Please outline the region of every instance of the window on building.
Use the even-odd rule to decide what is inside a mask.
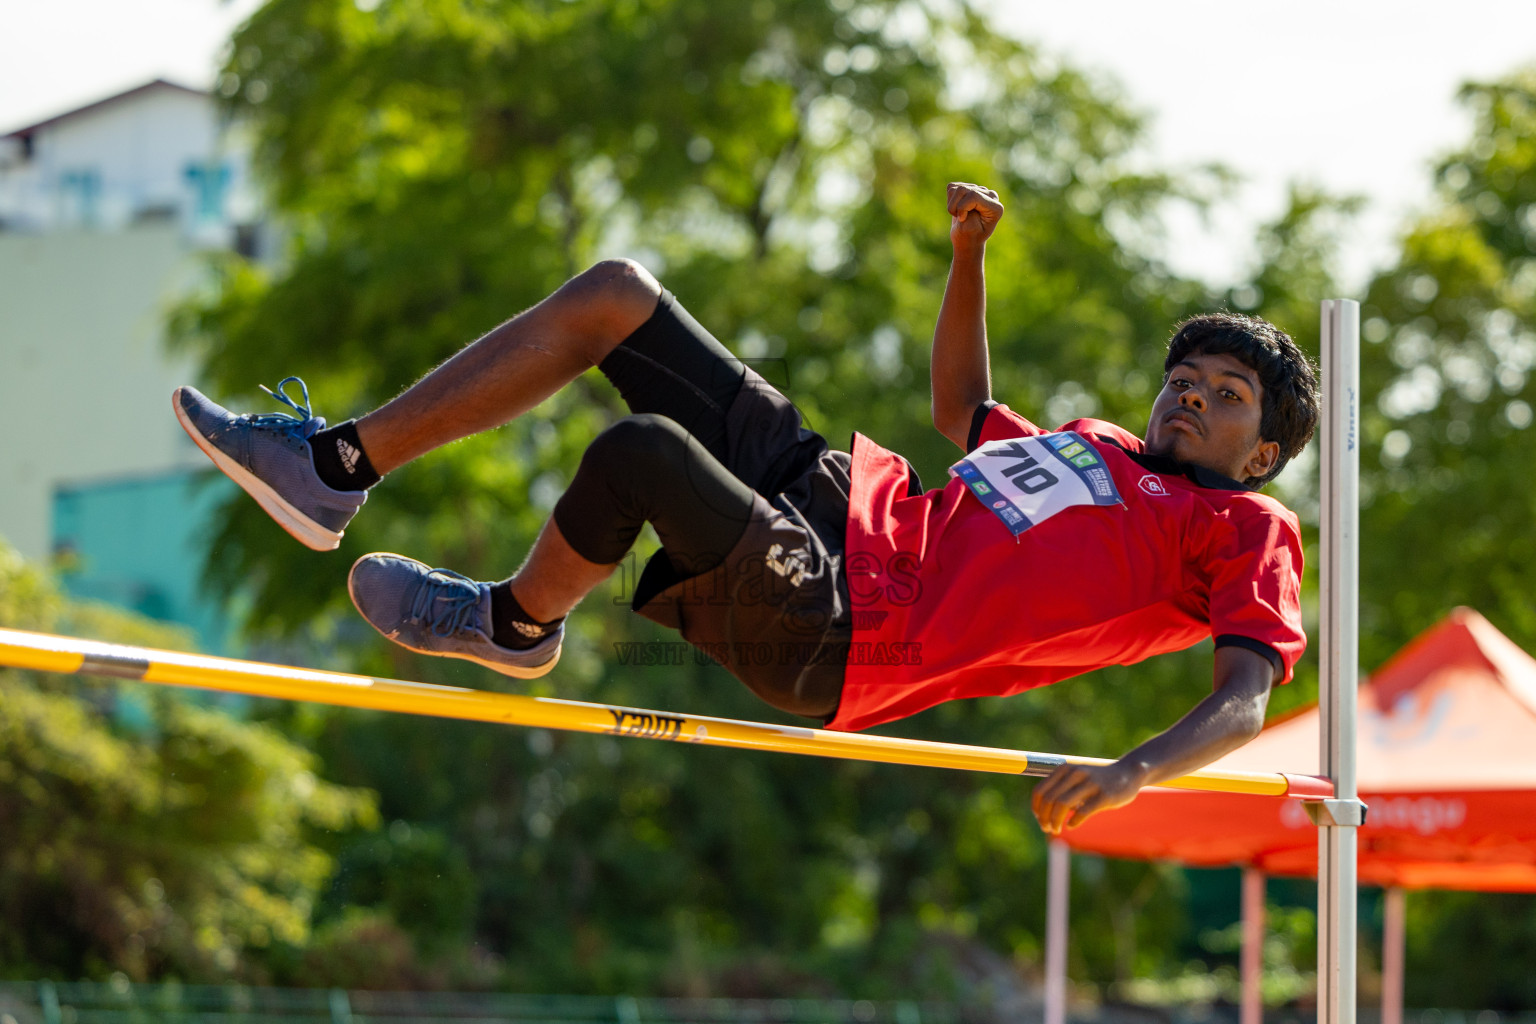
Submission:
[[[196,223],[221,222],[224,218],[225,199],[232,176],[228,164],[215,161],[189,161],[184,170],[184,178],[192,192],[191,219]]]
[[[65,225],[90,227],[98,224],[100,215],[102,184],[100,172],[94,168],[68,170],[61,174],[59,181],[62,220]]]

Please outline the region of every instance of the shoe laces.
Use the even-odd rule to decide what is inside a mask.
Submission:
[[[452,570],[436,568],[431,570],[415,594],[409,617],[424,624],[435,637],[447,638],[470,627],[479,628],[475,621],[481,599],[481,593],[478,583]]]
[[[313,415],[306,384],[300,377],[290,376],[281,381],[275,391],[259,384],[260,389],[298,413],[298,417],[282,412],[251,415],[247,420],[252,426],[271,429],[302,440],[307,440],[327,425],[325,419]],[[296,401],[285,393],[285,387],[294,382],[301,388],[301,399]]]

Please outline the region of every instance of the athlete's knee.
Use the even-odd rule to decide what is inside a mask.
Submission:
[[[638,262],[623,257],[600,261],[570,280],[561,289],[562,296],[569,300],[565,307],[569,315],[579,320],[586,334],[594,342],[593,363],[599,362],[610,351],[647,321],[654,312],[662,290],[656,278]]]
[[[590,302],[601,305],[632,306],[643,309],[648,317],[661,293],[661,286],[654,276],[642,265],[628,258],[613,258],[597,262],[570,281],[569,286]]]
[[[643,289],[653,295],[659,293],[660,287],[653,275],[638,261],[625,257],[612,257],[597,261],[577,276],[604,286],[620,289]]]
[[[596,564],[609,564],[622,558],[645,521],[652,519],[669,488],[675,487],[676,478],[667,468],[680,458],[677,453],[687,440],[678,438],[682,428],[663,416],[644,414],[623,418],[598,435],[587,447],[573,480],[554,508],[553,517],[563,536],[576,552]]]
[[[625,478],[667,485],[674,483],[686,469],[689,443],[687,431],[674,420],[661,415],[645,413],[624,417],[602,432],[588,447],[583,457],[583,467],[599,472],[609,479]]]

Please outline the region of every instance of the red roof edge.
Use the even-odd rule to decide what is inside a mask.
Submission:
[[[168,89],[183,93],[205,97],[209,95],[208,91],[185,86],[165,79],[157,78],[149,82],[109,96],[4,134],[0,138],[23,138],[67,119],[93,111],[115,103],[135,97],[151,90]]]
[[[1411,641],[1370,677],[1371,688],[1379,707],[1389,707],[1400,695],[1416,686],[1438,669],[1454,664],[1483,666],[1515,699],[1536,715],[1536,660],[1506,636],[1482,615],[1471,607],[1455,607],[1439,622]]]
[[[1466,612],[1465,626],[1476,641],[1481,651],[1493,666],[1506,690],[1532,713],[1536,715],[1536,659],[1507,637],[1482,615],[1470,609],[1457,609],[1458,612]]]
[[[1381,709],[1389,708],[1400,695],[1418,685],[1435,670],[1450,664],[1482,663],[1512,696],[1536,715],[1536,659],[1512,641],[1475,609],[1457,606],[1401,648],[1379,668],[1361,681],[1360,696],[1371,700]],[[1303,715],[1317,712],[1317,702],[1310,702],[1270,718],[1263,727],[1266,731]]]
[[[1450,665],[1480,665],[1495,673],[1498,668],[1486,652],[1472,625],[1479,622],[1496,632],[1476,610],[1460,606],[1454,608],[1439,621],[1411,640],[1368,677],[1378,707],[1390,708],[1400,695],[1416,687],[1435,671]]]

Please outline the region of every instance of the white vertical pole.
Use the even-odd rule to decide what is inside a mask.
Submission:
[[[1334,782],[1334,798],[1313,812],[1319,827],[1318,924],[1318,1024],[1354,1024],[1356,1016],[1356,875],[1357,827],[1360,819],[1356,779],[1356,718],[1358,673],[1358,498],[1359,306],[1353,300],[1324,300],[1321,314],[1324,406],[1322,420],[1321,497],[1320,742],[1323,773]]]
[[[1242,876],[1242,940],[1240,966],[1241,984],[1240,1024],[1262,1024],[1262,1004],[1263,951],[1266,929],[1266,875],[1256,868],[1244,868]]]
[[[1068,904],[1070,873],[1070,848],[1063,842],[1053,839],[1048,842],[1048,882],[1046,936],[1044,1000],[1044,1024],[1066,1024],[1066,951],[1068,935]]]
[[[1394,886],[1385,890],[1384,899],[1381,1024],[1402,1024],[1403,1012],[1403,992],[1405,976],[1405,894],[1402,888]]]

